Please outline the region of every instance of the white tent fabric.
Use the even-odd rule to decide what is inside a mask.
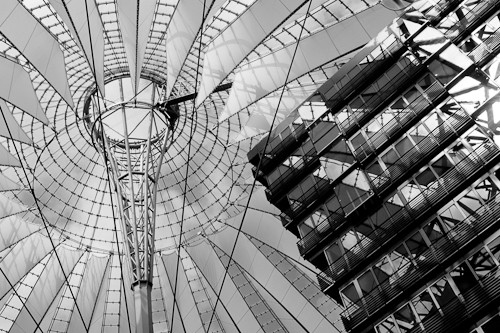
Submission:
[[[69,105],[73,108],[73,102],[67,78],[63,54],[57,41],[49,34],[44,26],[37,20],[33,17],[31,13],[16,0],[4,0],[2,3],[2,10],[0,13],[0,31],[33,65],[47,80]]]
[[[21,167],[21,164],[19,160],[1,144],[0,145],[0,165],[7,166],[17,167]]]
[[[116,5],[117,5],[118,17],[119,22],[130,71],[130,75],[133,79],[134,91],[138,88],[148,37],[153,19],[155,14],[156,0],[150,0],[132,1],[130,0],[117,0]]]
[[[0,192],[5,191],[7,191],[18,190],[22,188],[21,185],[13,181],[2,174],[0,172]]]
[[[52,302],[65,280],[82,254],[82,252],[68,249],[64,247],[59,247],[51,255],[47,263],[42,267],[42,271],[39,276],[31,291],[26,291],[25,295],[18,290],[19,298],[26,297],[23,307],[18,315],[10,332],[16,333],[31,332],[35,331],[39,321],[44,317],[44,311]],[[6,303],[14,302],[15,298]]]
[[[176,13],[173,17],[167,30],[165,39],[166,43],[167,81],[167,88],[166,95],[169,96],[187,56],[194,43],[200,29],[203,21],[209,22],[213,16],[220,8],[224,0],[188,0],[184,1],[180,1],[175,9]]]
[[[98,114],[118,110],[118,82],[134,101],[134,93],[158,97],[149,99],[156,110],[163,101],[179,110],[172,143],[165,154],[158,185],[152,305],[154,331],[175,333],[216,332],[230,333],[281,332],[343,332],[338,302],[322,293],[316,279],[317,269],[299,255],[296,236],[284,229],[276,208],[267,202],[262,186],[253,187],[252,168],[246,157],[260,136],[279,131],[298,117],[300,107],[307,107],[318,86],[336,72],[363,44],[398,15],[387,1],[289,0],[33,0],[27,1],[3,0],[0,15],[0,106],[3,116],[0,120],[0,307],[0,328],[14,332],[135,332],[135,308],[130,263],[125,254],[122,227],[116,213],[113,185],[108,183],[108,168],[100,155],[85,113],[88,105],[103,103],[88,113]],[[305,34],[298,38],[305,19]],[[296,45],[299,49],[292,64],[292,58]],[[270,127],[276,111],[276,124]],[[203,5],[207,13],[203,24]]]
[[[257,1],[246,11],[209,44],[209,48],[205,55],[203,67],[203,74],[199,93],[195,104],[199,106],[205,99],[248,54],[254,48],[283,21],[293,13],[299,6],[303,5],[308,1],[300,0],[289,0],[285,2],[278,0],[270,0],[266,1]]]
[[[328,28],[301,40],[295,54],[296,44],[291,44],[279,50],[243,66],[235,76],[232,89],[224,110],[220,119],[222,121],[285,84],[330,61],[364,45],[393,20],[398,17],[397,13],[382,6],[377,5]],[[288,71],[288,81],[286,82]]]
[[[83,50],[88,63],[95,74],[97,83],[101,92],[104,93],[104,39],[102,22],[98,11],[94,1],[62,0],[50,0],[51,4],[69,28],[76,41]]]
[[[2,218],[6,217],[26,211],[28,209],[23,205],[15,202],[4,195],[0,194],[0,218]]]
[[[42,108],[34,90],[28,73],[24,70],[22,66],[15,62],[0,56],[0,76],[5,79],[0,80],[0,97],[33,116],[35,118],[48,125],[48,120]]]
[[[28,144],[32,144],[32,141],[19,125],[15,119],[5,101],[0,99],[0,111],[2,114],[0,118],[0,135],[7,138],[16,140]]]
[[[260,100],[250,106],[250,115],[248,119],[240,132],[233,142],[238,142],[257,135],[268,133],[271,129],[272,122],[275,117],[273,129],[275,128],[294,111],[312,94],[320,87],[321,83],[293,87],[286,90],[282,93],[279,91]]]
[[[88,328],[94,314],[94,308],[99,292],[103,290],[103,283],[106,283],[104,278],[109,261],[109,256],[102,256],[90,255],[90,257],[87,261],[84,275],[83,275],[76,302],[81,312],[81,316],[74,310],[69,324],[68,332],[75,332],[84,331],[87,326]]]

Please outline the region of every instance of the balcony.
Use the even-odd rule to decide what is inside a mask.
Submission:
[[[270,150],[261,155],[262,157],[262,161],[260,166],[259,173],[267,174],[271,171],[277,166],[288,156],[293,153],[308,136],[303,134],[308,133],[304,124],[300,124],[299,126],[286,137],[282,139],[279,137],[274,138],[269,145]],[[252,170],[255,174],[257,170],[255,166]]]
[[[497,29],[491,36],[486,39],[469,53],[469,57],[480,67],[481,67],[488,63],[491,59],[497,55],[500,50],[500,29]]]
[[[417,169],[445,147],[453,140],[463,133],[467,129],[471,127],[474,123],[473,119],[468,116],[462,109],[454,113],[453,117],[449,117],[449,123],[435,128],[431,133],[403,155],[393,164],[388,167],[383,173],[372,180],[372,189],[381,196],[386,192],[394,190],[400,183],[404,175],[412,174],[413,170]]]
[[[424,116],[434,107],[432,102],[438,100],[438,97],[443,96],[446,91],[439,82],[436,82],[426,89],[425,93],[428,97],[421,95],[400,112],[392,119],[376,132],[371,135],[365,143],[356,148],[355,155],[360,163],[365,163],[369,157],[377,151],[388,145],[392,140],[398,137],[416,122]]]
[[[303,179],[305,175],[309,174],[311,169],[316,168],[320,166],[319,160],[319,156],[317,156],[315,147],[313,146],[310,150],[288,169],[277,179],[271,183],[269,187],[265,190],[268,200],[272,202],[286,193],[301,180]]]
[[[391,64],[396,62],[400,55],[398,53],[402,50],[403,44],[397,39],[392,43],[375,58],[364,66],[362,70],[337,91],[333,97],[326,101],[326,105],[330,110],[335,111],[343,107],[350,97],[358,93],[366,87],[366,83],[372,82],[374,78],[380,76]]]
[[[500,279],[498,278],[499,270],[496,270],[489,273],[485,278],[481,280],[481,284],[477,284],[461,294],[463,301],[456,297],[446,304],[441,309],[443,315],[439,312],[430,315],[422,321],[425,330],[424,332],[420,326],[416,326],[407,333],[422,333],[461,332],[463,331],[468,332],[474,328],[476,323],[486,315],[493,314],[497,311],[500,304]]]
[[[451,21],[451,17],[448,22],[450,26],[443,31],[442,32],[456,44],[460,42],[466,38],[473,31],[478,28],[480,24],[484,23],[485,19],[489,17],[495,13],[500,7],[500,2],[496,0],[483,0],[478,3],[471,11],[466,13],[463,18],[456,22]],[[445,19],[444,23],[447,23]]]
[[[391,80],[374,95],[355,111],[354,111],[348,115],[347,119],[343,120],[339,125],[345,135],[348,137],[352,136],[357,130],[363,126],[384,107],[387,102],[391,100],[390,97],[395,93],[405,87],[408,82],[413,82],[412,77],[423,68],[418,60],[413,60]]]
[[[397,306],[411,295],[417,293],[423,285],[431,281],[442,272],[443,267],[448,267],[461,258],[478,244],[482,242],[493,232],[498,229],[500,222],[500,195],[497,195],[459,224],[432,244],[430,248],[414,258],[416,265],[409,261],[406,265],[402,266],[391,276],[371,292],[363,296],[362,299],[345,309],[342,315],[349,328],[352,329],[360,325],[369,318],[368,322],[372,323],[383,318],[388,311],[394,310]]]
[[[411,174],[434,156],[453,140],[473,125],[474,121],[462,110],[457,110],[448,122],[433,130],[426,138],[421,141],[393,164],[382,174],[375,178],[371,181],[373,190],[377,193],[379,198],[383,198],[385,194],[390,193],[406,179],[405,175]],[[345,216],[339,211],[329,216],[306,235],[297,243],[300,252],[303,256],[317,246],[320,248],[328,242],[325,238],[332,233],[342,233],[341,226],[349,226],[353,224],[355,219],[359,221],[359,217],[362,213]],[[364,210],[361,206],[358,211]],[[371,200],[369,204],[373,207]]]
[[[380,75],[393,63],[399,58],[401,51],[404,51],[403,44],[397,40],[392,43],[377,57],[363,68],[361,72],[357,74],[354,78],[350,79],[347,84],[340,88],[334,97],[330,98],[327,102],[327,107],[331,110],[336,111],[345,105],[345,102],[348,101],[350,96],[353,96],[366,87],[366,82],[373,82],[374,79]],[[434,24],[440,21],[454,9],[462,0],[441,0],[436,4],[432,3],[432,17],[429,17],[429,21]],[[415,34],[407,38],[410,39],[415,36]],[[416,34],[420,33],[418,30]]]
[[[299,253],[303,256],[318,244],[322,240],[329,235],[330,235],[337,225],[345,220],[345,216],[342,209],[338,209],[338,210],[332,213],[301,239],[297,242],[297,246],[299,250]]]
[[[295,203],[292,207],[282,212],[280,215],[284,218],[290,221],[296,219],[319,198],[322,198],[322,202],[333,193],[333,188],[328,180],[324,180],[320,183],[316,184],[304,193]]]
[[[495,144],[487,142],[481,145],[445,173],[430,187],[423,191],[391,216],[388,220],[366,236],[372,242],[362,247],[356,247],[360,250],[355,252],[349,251],[342,257],[332,264],[324,271],[319,274],[318,279],[324,283],[329,280],[330,285],[322,285],[323,290],[334,284],[338,286],[378,258],[393,243],[413,230],[423,220],[427,218],[439,209],[464,188],[472,183],[478,176],[498,162],[500,155],[500,151]]]

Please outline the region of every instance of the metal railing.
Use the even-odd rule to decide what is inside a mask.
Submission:
[[[422,3],[420,8],[429,8],[433,16],[428,15],[429,11],[426,13],[422,14],[433,23],[442,19],[452,7],[456,6],[462,2],[462,0],[441,0],[436,3],[435,4],[435,0],[427,1],[427,5]]]
[[[443,263],[454,254],[480,235],[485,233],[500,217],[500,195],[496,195],[461,222],[441,237],[433,242],[430,247],[417,256],[413,257],[415,264],[409,260],[383,282],[377,286],[374,290],[365,295],[358,301],[347,307],[341,315],[345,318],[349,319],[349,325],[355,326],[377,311],[392,299],[396,297],[418,281],[422,282],[425,277],[434,268]]]
[[[422,322],[426,332],[430,333],[453,332],[457,332],[461,331],[460,327],[465,322],[469,321],[468,325],[472,326],[469,318],[474,318],[477,314],[481,313],[485,310],[490,311],[491,305],[497,303],[500,298],[500,279],[496,276],[500,273],[499,269],[494,269],[481,280],[481,284],[474,284],[472,287],[461,293],[463,300],[462,302],[458,297],[454,297],[447,303],[441,307],[442,314],[437,311],[425,318]],[[409,333],[419,333],[424,332],[420,326],[415,326]]]
[[[338,278],[367,258],[385,244],[395,237],[404,233],[406,229],[410,228],[423,214],[433,208],[440,207],[447,195],[459,188],[473,175],[481,170],[484,165],[500,155],[500,151],[495,144],[488,142],[481,145],[446,172],[431,186],[430,186],[403,206],[381,225],[377,226],[377,229],[365,236],[372,242],[362,247],[353,247],[358,251],[348,251],[322,272],[318,274],[322,281],[329,281],[333,284]]]
[[[463,110],[459,109],[454,114],[450,116],[447,122],[433,130],[430,134],[402,156],[383,173],[371,181],[372,187],[380,196],[391,184],[395,184],[403,175],[407,174],[409,169],[418,161],[429,155],[434,151],[442,149],[440,145],[454,135],[466,125],[471,125],[475,122]],[[320,223],[300,240],[297,245],[302,256],[316,245],[321,239],[347,221],[348,217],[344,216],[343,211],[339,209]]]
[[[351,79],[335,93],[335,95],[326,102],[328,108],[334,111],[345,103],[347,98],[356,91],[356,87],[362,86],[362,82],[365,82],[381,68],[385,68],[388,60],[391,59],[392,61],[397,60],[393,56],[397,51],[401,49],[404,45],[397,39],[386,48],[387,49],[382,50],[380,54],[370,62],[364,65],[361,71]],[[393,38],[392,34],[391,36],[387,38]],[[342,82],[340,78],[339,82]]]
[[[370,136],[367,141],[355,149],[355,153],[358,159],[358,161],[363,162],[383,144],[392,138],[399,130],[404,129],[404,127],[414,119],[421,115],[423,111],[433,105],[424,95],[421,95],[401,111],[397,113],[397,115],[385,124],[377,131]],[[435,99],[440,95],[446,91],[439,82],[435,82],[425,90],[425,92],[431,101]]]
[[[271,183],[269,187],[265,190],[268,195],[273,196],[281,192],[282,192],[281,188],[286,188],[285,184],[286,184],[293,178],[298,179],[302,172],[319,160],[319,156],[317,155],[316,150],[313,145],[312,148],[307,152],[295,163],[290,167],[279,177]]]
[[[279,137],[274,138],[271,142],[270,146],[272,147],[268,152],[264,152],[261,156],[262,160],[261,164],[260,171],[265,172],[270,171],[269,166],[276,164],[280,162],[280,157],[288,155],[286,153],[288,149],[304,135],[307,131],[305,125],[301,124],[287,136],[282,139]],[[254,171],[256,171],[256,167],[254,167]],[[275,144],[274,142],[278,142]]]
[[[380,104],[387,100],[397,89],[403,86],[406,82],[410,81],[412,77],[420,68],[420,63],[418,60],[414,59],[392,79],[390,80],[369,99],[361,106],[357,108],[357,111],[350,113],[346,119],[339,123],[339,127],[342,129],[343,133],[348,133],[356,128],[362,127],[366,121],[372,117]]]
[[[497,0],[483,0],[480,2],[468,12],[460,20],[455,22],[450,18],[450,23],[454,23],[443,32],[446,36],[454,41],[462,37],[464,33],[471,29],[473,25],[479,22],[482,22],[484,18],[484,14],[488,13],[491,10],[493,10],[500,5]],[[446,20],[441,23],[445,23],[448,21]]]
[[[315,228],[308,233],[301,239],[297,243],[298,248],[301,255],[303,255],[311,249],[336,227],[340,223],[345,220],[345,216],[342,208],[340,208],[332,213],[327,217],[315,226]]]
[[[293,219],[301,213],[305,209],[308,207],[315,201],[319,198],[327,196],[333,192],[329,193],[332,189],[329,181],[325,180],[325,181],[319,184],[315,184],[304,193],[301,197],[297,199],[292,207],[282,212],[280,215],[285,218],[289,217],[289,218]]]
[[[500,46],[500,29],[497,29],[493,34],[476,47],[469,53],[469,57],[477,64],[482,63],[487,57],[491,55],[495,55],[499,50]]]
[[[472,125],[474,122],[472,118],[464,111],[459,108],[448,120],[448,125],[446,122],[436,128],[427,136],[410,149],[393,164],[388,167],[382,174],[371,180],[371,182],[375,191],[380,194],[392,184],[396,182],[404,175],[408,173],[408,170],[420,160],[429,155],[434,151],[442,149],[441,144],[451,137],[464,126],[467,124]]]

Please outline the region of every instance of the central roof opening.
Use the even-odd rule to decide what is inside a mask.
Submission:
[[[127,136],[130,143],[134,147],[144,142],[150,137],[156,140],[164,134],[166,129],[170,124],[163,108],[159,107],[160,102],[164,100],[164,86],[148,79],[141,78],[135,94],[131,79],[129,76],[114,79],[106,83],[105,88],[104,97],[98,90],[94,90],[89,96],[84,111],[90,131],[95,130],[95,122],[102,122],[102,127],[106,136],[112,141],[119,143],[123,142]]]

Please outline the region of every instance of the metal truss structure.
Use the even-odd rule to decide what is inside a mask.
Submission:
[[[152,332],[151,292],[153,283],[153,272],[155,248],[154,244],[155,238],[156,205],[158,183],[165,154],[172,142],[176,123],[179,116],[178,106],[167,106],[161,103],[153,104],[155,100],[156,83],[151,82],[151,103],[138,101],[136,96],[126,101],[124,96],[123,79],[119,79],[120,103],[112,105],[109,109],[102,110],[98,107],[101,103],[97,100],[99,94],[94,89],[93,108],[89,100],[84,111],[97,149],[101,154],[109,174],[109,181],[113,186],[115,197],[115,208],[121,222],[121,229],[123,236],[125,253],[130,265],[132,286],[135,296],[137,331],[142,332]],[[113,129],[121,138],[115,138],[108,136],[106,132],[112,130],[104,124],[102,119],[116,112],[121,113],[122,123],[122,130]],[[134,124],[130,119],[138,109],[143,109],[148,114],[133,128],[129,128]],[[144,121],[147,129],[145,133],[138,133],[142,137],[133,136],[137,129]],[[156,121],[161,122],[166,126],[159,130]],[[95,114],[90,115],[90,107]]]

